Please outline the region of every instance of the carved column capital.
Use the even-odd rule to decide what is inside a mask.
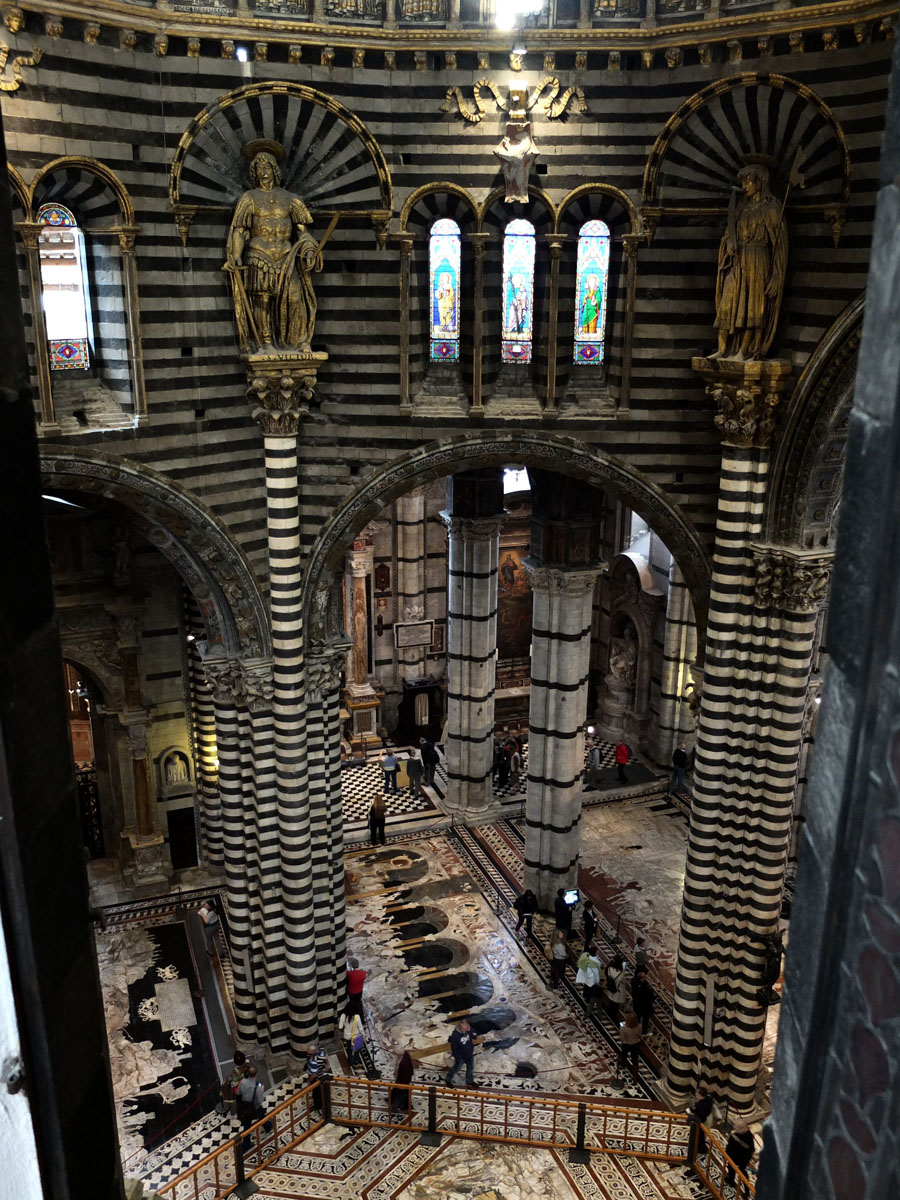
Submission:
[[[328,691],[337,691],[340,686],[342,673],[347,661],[347,652],[352,646],[352,641],[346,637],[312,645],[304,660],[305,680],[305,692],[307,700],[320,701]]]
[[[834,555],[830,552],[826,553],[774,546],[756,545],[752,547],[755,568],[754,603],[758,608],[808,614],[817,612],[826,600]]]
[[[39,241],[44,226],[40,223],[34,222],[21,221],[16,224],[16,228],[20,233],[26,249],[30,250],[34,250],[38,249]]]
[[[477,233],[469,233],[467,236],[472,245],[476,258],[483,258],[485,247],[491,236],[491,234],[479,232]]]
[[[706,383],[706,392],[718,409],[714,421],[722,436],[723,444],[743,447],[768,448],[775,425],[776,409],[792,371],[792,364],[786,360],[759,360],[749,361],[694,357],[691,366]]]
[[[258,660],[254,662],[222,659],[216,660],[206,659],[203,663],[203,671],[210,688],[215,703],[246,707],[251,712],[263,711],[271,707],[274,695],[274,680],[271,660]]]
[[[301,419],[309,414],[309,405],[314,399],[318,368],[328,359],[324,353],[305,353],[285,351],[269,354],[253,354],[244,356],[243,360],[247,371],[248,382],[247,395],[256,406],[251,413],[266,436],[296,437],[299,432]]]
[[[474,518],[453,516],[445,511],[440,514],[445,524],[449,537],[473,541],[481,540],[486,541],[499,536],[500,529],[506,514],[499,514],[495,516]]]
[[[557,566],[544,566],[531,559],[524,559],[522,564],[527,574],[533,592],[553,593],[571,597],[579,597],[592,590],[604,564],[599,564],[593,568],[570,569]]]

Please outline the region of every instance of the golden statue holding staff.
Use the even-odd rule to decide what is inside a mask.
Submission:
[[[233,288],[236,320],[241,348],[246,351],[289,349],[309,352],[315,326],[317,304],[311,278],[312,272],[322,270],[322,245],[306,230],[312,219],[303,199],[282,187],[279,159],[284,154],[278,143],[258,142],[244,149],[251,157],[250,174],[256,186],[242,194],[235,208],[226,245],[227,258],[223,269],[229,272]]]
[[[784,219],[784,205],[777,202],[771,193],[768,167],[758,162],[750,162],[739,170],[737,177],[741,191],[740,199],[733,193],[729,209],[727,230],[720,244],[716,293],[716,325],[718,329],[718,350],[710,357],[755,360],[763,358],[774,338],[785,282],[788,251],[788,239]]]

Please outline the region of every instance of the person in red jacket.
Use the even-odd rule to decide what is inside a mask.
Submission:
[[[631,759],[630,750],[626,743],[620,742],[616,745],[615,752],[615,761],[617,769],[618,781],[624,783],[628,783],[625,771],[625,767]]]
[[[359,964],[357,958],[348,958],[347,963],[348,967],[347,976],[348,1004],[345,1011],[347,1015],[356,1014],[363,1017],[362,996],[363,988],[366,977],[366,971],[359,968]]]

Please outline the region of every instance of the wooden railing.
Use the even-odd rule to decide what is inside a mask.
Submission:
[[[322,1084],[309,1085],[271,1111],[264,1118],[158,1191],[169,1200],[218,1200],[329,1121],[339,1125],[384,1127],[420,1133],[424,1142],[436,1142],[443,1135],[569,1151],[573,1161],[586,1161],[590,1153],[621,1155],[686,1164],[691,1130],[686,1115],[658,1110],[610,1105],[588,1100],[551,1099],[533,1093],[488,1091],[419,1085],[403,1085],[357,1078],[337,1077]],[[730,1168],[735,1170],[736,1200],[751,1200],[755,1193],[750,1183],[731,1163],[715,1135],[707,1131],[707,1155],[694,1169],[717,1200],[722,1199]]]

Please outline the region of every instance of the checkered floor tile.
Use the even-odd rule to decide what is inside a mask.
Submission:
[[[418,814],[436,812],[435,795],[429,788],[424,788],[416,798],[406,788],[396,793],[384,793],[384,772],[377,762],[377,754],[362,766],[345,765],[342,770],[342,783],[344,824],[350,831],[368,828],[368,812],[376,795],[384,795],[388,826],[394,818],[403,818]]]

